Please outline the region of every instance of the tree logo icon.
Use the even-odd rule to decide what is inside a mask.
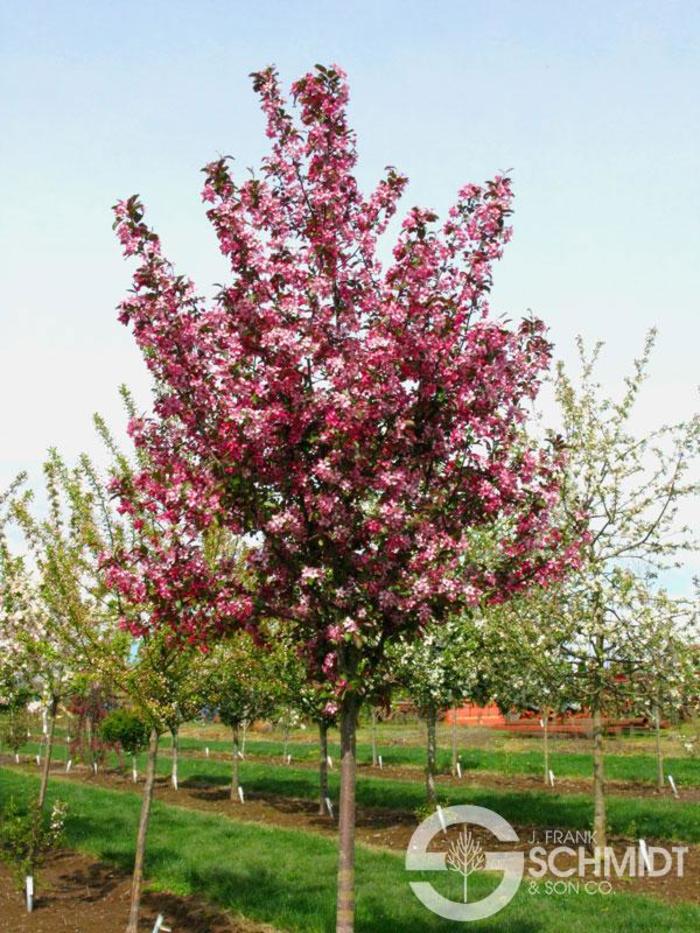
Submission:
[[[468,877],[475,871],[483,869],[485,864],[485,857],[482,846],[467,829],[465,825],[457,840],[449,848],[446,860],[449,869],[460,873],[463,877],[463,900],[466,905],[468,901]]]
[[[407,871],[453,871],[463,876],[462,901],[453,901],[443,896],[427,881],[410,882],[410,887],[425,907],[443,918],[460,922],[467,922],[486,918],[495,914],[505,907],[516,894],[524,872],[524,852],[484,851],[483,845],[467,827],[474,826],[489,830],[499,842],[518,842],[518,837],[512,826],[498,814],[483,807],[464,805],[454,807],[431,815],[416,829],[409,843],[405,863]],[[497,887],[485,898],[470,902],[468,881],[471,874],[482,870],[503,872],[503,876]],[[428,847],[435,836],[449,826],[462,824],[462,830],[446,852],[428,851]]]

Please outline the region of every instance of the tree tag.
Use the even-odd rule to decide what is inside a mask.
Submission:
[[[437,805],[437,813],[442,829],[443,833],[446,833],[446,825],[443,811],[440,805]]]
[[[648,871],[651,871],[651,866],[647,844],[646,844],[645,840],[640,838],[639,841],[639,846],[641,861],[646,867]]]
[[[34,885],[33,876],[26,876],[25,882],[27,911],[32,913],[33,907]]]

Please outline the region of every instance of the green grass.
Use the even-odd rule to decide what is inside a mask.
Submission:
[[[463,771],[491,772],[509,775],[541,775],[543,768],[542,745],[539,738],[532,738],[533,749],[510,751],[507,747],[495,749],[460,747],[459,752]],[[609,780],[655,783],[657,764],[653,754],[632,754],[625,752],[625,738],[610,738],[604,769]],[[391,744],[396,739],[390,732],[385,735],[390,741],[382,742],[383,729],[380,725],[378,750],[386,766],[425,767],[425,749],[420,745]],[[555,738],[549,764],[557,777],[590,778],[592,773],[592,755],[586,752],[557,752]],[[667,756],[664,761],[665,774],[672,774],[678,786],[700,786],[700,762],[690,757]],[[318,759],[318,744],[311,740],[310,730],[306,734],[295,732],[287,748],[295,761],[314,762]],[[187,736],[180,739],[180,748],[185,755],[192,752],[204,755],[205,746],[215,753],[230,754],[232,744],[228,741],[201,739]],[[284,747],[283,741],[252,738],[246,740],[246,757],[282,758]],[[448,774],[451,764],[451,751],[444,747],[438,749],[438,770]],[[360,742],[357,747],[358,763],[371,764],[371,745]],[[29,742],[22,750],[23,754],[35,754],[38,749],[35,742]],[[338,743],[331,741],[328,750],[335,760],[340,752]],[[171,747],[171,737],[166,734],[160,742],[165,751]],[[62,740],[65,728],[57,728],[56,736]],[[494,740],[504,740],[499,734]]]
[[[543,769],[542,744],[537,740],[533,740],[537,747],[527,751],[515,751],[460,748],[459,752],[463,771],[478,771],[541,776]],[[657,766],[654,755],[618,754],[618,750],[613,744],[606,758],[606,776],[611,780],[655,783]],[[550,765],[556,776],[590,778],[592,774],[592,758],[590,754],[552,751],[550,755]],[[416,746],[379,745],[378,750],[386,766],[410,766],[421,768],[425,766],[425,748]],[[700,762],[691,758],[669,757],[665,761],[665,774],[671,773],[678,785],[700,785]],[[246,756],[251,757],[282,757],[284,747],[281,741],[250,739],[246,743]],[[206,746],[216,752],[230,753],[230,742],[200,740],[192,738],[184,738],[179,742],[183,752],[194,751],[203,753]],[[288,750],[296,760],[315,761],[318,756],[318,744],[296,740],[289,743]],[[451,751],[441,747],[438,751],[438,770],[449,773],[451,765]],[[357,748],[358,761],[362,764],[371,764],[371,746],[360,743]],[[337,758],[340,750],[338,744],[331,742],[328,749],[332,757]],[[171,748],[170,736],[164,736],[163,748]]]
[[[147,855],[147,875],[153,888],[186,895],[194,892],[213,903],[294,933],[325,933],[333,930],[336,859],[335,841],[312,834],[236,822],[155,802]],[[667,904],[641,896],[618,893],[605,897],[600,895],[532,896],[524,883],[515,899],[497,916],[470,925],[470,929],[508,933],[591,933],[626,930],[683,933],[700,929],[700,908],[687,904]],[[53,779],[48,797],[67,801],[69,809],[66,832],[68,846],[113,863],[128,871],[131,867],[139,804],[137,796]],[[407,874],[401,856],[370,850],[359,845],[357,855],[357,933],[384,933],[395,930],[418,933],[455,929],[455,925],[431,915],[411,894],[407,881],[421,879],[421,874]],[[0,800],[5,801],[11,796],[21,802],[37,789],[36,778],[0,768]],[[472,875],[469,884],[474,899],[481,898],[496,882],[492,875]],[[431,874],[425,877],[446,893],[455,892],[456,876]]]
[[[438,795],[442,802],[451,804],[472,803],[494,810],[514,825],[582,829],[592,826],[592,805],[590,796],[585,794],[562,794],[550,791],[512,791],[472,785],[441,787],[438,782]],[[608,795],[608,824],[613,835],[700,843],[700,806],[670,797],[655,799]],[[247,759],[240,763],[240,781],[247,795],[257,794],[308,799],[317,799],[318,779],[316,770],[260,763]],[[421,782],[359,775],[357,785],[357,801],[364,806],[415,812],[425,804],[425,790]],[[210,759],[181,758],[179,769],[179,781],[206,786],[225,787],[230,781],[229,763]],[[339,773],[334,770],[329,775],[329,787],[332,799],[337,799],[339,788]],[[167,774],[170,769],[170,759],[161,757],[158,763],[159,774]],[[139,756],[139,768],[142,774],[145,767],[145,756]]]

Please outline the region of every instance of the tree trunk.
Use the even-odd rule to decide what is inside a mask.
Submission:
[[[290,728],[289,723],[290,721],[286,720],[284,728],[283,751],[283,760],[285,763],[287,762]]]
[[[606,809],[604,791],[604,767],[603,726],[602,715],[599,703],[597,701],[592,711],[593,717],[593,739],[594,743],[593,754],[594,813],[593,831],[594,835],[594,850],[597,858],[602,858],[607,844],[606,827]]]
[[[319,721],[319,782],[320,788],[319,811],[319,815],[323,815],[327,812],[326,807],[326,799],[329,795],[328,784],[328,743],[327,738],[328,726],[325,720]]]
[[[233,801],[239,799],[239,735],[238,726],[237,724],[232,727],[232,776],[230,792],[230,799]]]
[[[378,762],[377,745],[377,718],[376,709],[372,706],[371,713],[371,743],[372,765],[373,767],[377,767]]]
[[[656,746],[657,770],[657,788],[660,792],[664,787],[664,766],[661,739],[661,733],[660,712],[657,704],[654,711],[655,726]]]
[[[550,763],[549,760],[549,740],[548,725],[549,711],[546,706],[542,711],[543,733],[543,748],[544,770],[544,782],[546,785],[550,783],[549,778]]]
[[[179,752],[179,728],[176,726],[171,728],[172,742],[172,759],[171,782],[174,789],[178,791],[178,774]]]
[[[435,806],[437,802],[435,783],[436,759],[436,740],[437,712],[435,706],[430,706],[427,711],[426,715],[427,733],[427,753],[426,776],[426,785],[427,801],[430,806]]]
[[[138,933],[139,914],[144,874],[144,864],[146,843],[156,772],[156,764],[159,736],[154,726],[150,733],[147,759],[146,774],[138,829],[131,894],[130,910],[126,933]]]
[[[340,717],[341,761],[341,775],[339,813],[339,859],[337,885],[337,912],[336,933],[353,933],[355,908],[354,897],[354,852],[355,818],[356,750],[356,738],[357,720],[360,703],[357,695],[349,693],[343,698]]]
[[[452,758],[451,769],[453,776],[457,775],[458,752],[457,729],[457,711],[456,707],[452,707]]]
[[[43,810],[47,792],[53,746],[56,719],[58,707],[58,697],[53,697],[50,704],[48,712],[48,722],[46,736],[46,744],[41,779],[38,802],[38,808],[40,812]]]

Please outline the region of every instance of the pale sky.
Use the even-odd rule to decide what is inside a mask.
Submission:
[[[515,318],[530,308],[549,324],[558,356],[572,360],[574,335],[607,341],[602,375],[611,388],[622,379],[649,326],[658,325],[660,335],[638,422],[643,428],[690,415],[697,407],[700,302],[697,280],[700,205],[699,6],[697,2],[466,0],[459,2],[354,2],[177,0],[25,2],[0,1],[0,152],[2,292],[0,299],[0,489],[19,468],[35,475],[49,444],[73,458],[81,449],[97,450],[89,418],[96,408],[117,424],[121,419],[115,387],[126,381],[146,405],[148,394],[145,367],[113,310],[129,286],[130,272],[111,230],[111,204],[138,191],[171,259],[206,292],[226,274],[200,201],[201,166],[219,154],[233,154],[241,172],[264,152],[263,121],[247,74],[275,62],[286,86],[316,63],[339,63],[350,75],[352,121],[359,134],[360,180],[368,187],[388,163],[411,176],[405,206],[416,203],[445,212],[459,186],[511,168],[516,192],[515,237],[497,271],[493,306]]]

